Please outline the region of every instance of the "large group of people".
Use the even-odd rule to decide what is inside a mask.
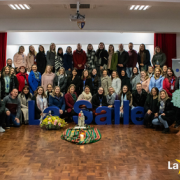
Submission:
[[[49,106],[55,106],[59,108],[60,116],[64,118],[69,122],[74,114],[74,105],[76,101],[81,100],[89,101],[92,105],[92,109],[87,109],[84,105],[80,108],[93,112],[94,116],[96,115],[95,111],[97,107],[103,106],[107,106],[113,110],[115,100],[120,100],[120,118],[123,118],[123,100],[129,100],[129,111],[133,108],[139,106],[145,108],[144,125],[146,127],[153,128],[159,126],[164,126],[163,133],[169,133],[169,126],[176,122],[175,127],[179,127],[180,123],[176,116],[178,109],[174,107],[171,101],[172,93],[179,88],[179,79],[176,77],[172,68],[166,66],[166,55],[161,51],[160,47],[156,47],[151,62],[149,50],[145,48],[145,44],[141,44],[137,53],[133,48],[133,43],[129,43],[129,51],[124,50],[123,44],[119,44],[119,50],[115,52],[113,44],[109,45],[108,52],[105,48],[105,44],[101,42],[97,50],[95,51],[92,44],[88,44],[86,53],[79,42],[77,45],[77,49],[72,52],[72,48],[68,46],[65,54],[60,46],[56,51],[56,45],[52,42],[49,49],[46,54],[44,47],[40,44],[38,54],[33,46],[29,46],[29,52],[26,56],[24,47],[20,46],[18,52],[14,55],[13,59],[7,59],[7,65],[1,70],[0,77],[1,98],[0,105],[0,132],[3,132],[11,126],[19,127],[21,123],[28,124],[28,101],[35,100],[35,118],[39,119],[44,116],[43,111]]]

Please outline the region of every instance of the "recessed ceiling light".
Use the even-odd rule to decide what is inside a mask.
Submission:
[[[149,7],[149,5],[145,6],[143,10],[147,10]]]
[[[14,5],[10,4],[9,3],[9,7],[14,10],[18,10],[17,9]]]
[[[21,4],[18,5],[22,8],[21,9],[25,10],[26,8]]]
[[[141,10],[146,6],[143,5],[141,6],[140,6],[139,10]]]
[[[16,10],[29,10],[31,7],[29,5],[25,4],[10,4],[8,5],[11,9]]]
[[[136,5],[132,5],[130,8],[130,10],[134,10],[133,9],[135,6]]]
[[[137,5],[134,9],[135,10],[137,10],[140,6],[141,5]]]

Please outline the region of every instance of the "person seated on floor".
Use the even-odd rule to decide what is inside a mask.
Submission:
[[[129,100],[129,111],[131,109],[133,98],[132,100],[132,95],[130,91],[131,90],[129,90],[127,85],[124,85],[119,95],[118,94],[118,99],[119,99],[121,103],[120,108],[120,117],[123,117],[124,112],[123,105],[124,102],[123,101]]]
[[[47,89],[45,93],[47,100],[49,106],[49,97],[50,95],[53,91],[53,86],[50,84],[48,84],[47,87]]]
[[[159,108],[158,113],[155,114],[155,118],[152,122],[153,125],[157,126],[162,125],[164,126],[164,131],[163,129],[162,133],[169,133],[170,131],[169,126],[170,126],[174,123],[175,119],[173,105],[170,98],[168,96],[167,92],[163,89],[162,89],[159,94],[158,99],[158,106]]]
[[[97,94],[93,95],[92,100],[93,113],[95,113],[95,112],[98,107],[107,106],[108,106],[106,96],[104,94],[104,89],[101,87],[99,87]]]
[[[161,68],[157,67],[156,69],[155,67],[155,71],[153,76],[151,77],[149,85],[149,92],[151,92],[151,90],[153,87],[157,87],[159,91],[163,88],[163,83],[164,77],[160,74],[162,74],[162,72]]]
[[[18,127],[20,126],[20,122],[19,118],[20,120],[21,110],[21,104],[19,99],[18,98],[18,91],[17,89],[13,89],[10,94],[5,97],[4,97],[3,101],[5,105],[6,109],[5,107],[6,117],[6,128],[9,129],[10,127],[11,122],[14,125],[12,126]]]
[[[65,101],[63,93],[61,91],[59,86],[55,86],[55,87],[52,93],[50,94],[49,99],[49,106],[55,106],[59,108],[59,112],[61,116],[62,116],[65,110]]]
[[[30,89],[30,93],[33,94],[34,94],[34,92],[37,88],[37,87],[41,85],[41,73],[37,71],[37,65],[35,64],[33,65],[32,65],[31,69],[32,69],[28,77],[29,85]]]
[[[147,73],[145,72],[147,71],[142,70],[140,74],[141,74],[140,78],[140,82],[142,85],[142,89],[144,89],[148,94],[149,92],[149,87],[150,79]]]
[[[108,89],[108,95],[106,95],[107,103],[109,108],[113,108],[114,106],[114,102],[116,99],[117,95],[113,87],[111,85]]]
[[[5,121],[5,107],[4,102],[0,100],[0,118],[1,116],[0,121],[0,133],[3,132],[5,132],[5,129],[3,128]]]
[[[38,119],[43,118],[43,112],[48,106],[47,100],[46,96],[44,92],[44,88],[41,86],[39,86],[35,92],[33,98],[31,99],[35,101],[35,119]]]
[[[152,122],[153,118],[154,120],[155,113],[158,113],[158,95],[159,91],[157,87],[153,87],[151,90],[151,93],[147,95],[147,98],[145,102],[144,108],[146,113],[144,117],[144,127],[146,128],[150,127],[151,128],[153,127]]]
[[[77,100],[77,101],[80,100],[85,100],[91,102],[92,98],[92,94],[91,94],[89,86],[86,85],[84,90],[79,96]]]
[[[72,121],[72,116],[76,114],[74,111],[74,105],[77,100],[77,93],[75,91],[76,88],[74,84],[71,84],[68,88],[68,90],[66,94],[65,93],[65,98],[66,108],[68,115],[68,120],[69,122]]]
[[[31,93],[30,94],[29,86],[24,86],[23,90],[22,91],[18,96],[19,99],[21,104],[21,109],[24,119],[24,124],[28,124],[28,118],[29,120],[28,113],[28,100],[29,102],[32,98],[33,97]]]
[[[134,90],[132,94],[133,100],[132,106],[133,104],[132,108],[137,107],[137,106],[144,107],[145,102],[147,97],[147,93],[143,88],[142,90],[142,85],[141,83],[137,83],[136,85],[136,89],[135,92]]]
[[[152,66],[148,66],[148,75],[150,79],[154,74],[154,70]]]
[[[132,86],[130,82],[130,78],[128,78],[125,70],[122,70],[121,73],[121,91],[125,84],[127,86],[130,91],[132,91]]]
[[[54,88],[55,86],[59,86],[61,90],[61,91],[64,95],[67,90],[67,78],[65,73],[65,69],[62,67],[60,68],[59,69],[54,79],[53,84]]]

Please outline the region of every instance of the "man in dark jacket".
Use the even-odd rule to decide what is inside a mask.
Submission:
[[[5,107],[6,117],[6,128],[10,128],[10,123],[12,120],[13,125],[17,127],[21,126],[20,125],[20,120],[19,120],[21,113],[21,104],[19,99],[18,98],[18,91],[17,89],[13,89],[11,92],[11,94],[5,97],[3,100],[4,103],[6,108]]]
[[[119,75],[120,79],[121,77],[121,71],[124,70],[126,71],[126,66],[129,60],[129,56],[128,52],[123,49],[123,44],[120,44],[119,47],[118,58],[117,71]]]
[[[83,51],[82,46],[79,42],[77,45],[77,49],[73,52],[73,60],[74,68],[77,68],[77,75],[81,77],[82,73],[84,69],[84,67],[86,63],[86,54],[84,50]]]
[[[5,116],[5,107],[4,102],[0,100],[0,132],[5,132],[5,129],[3,129],[4,122]]]
[[[136,67],[137,61],[137,53],[133,48],[133,44],[131,41],[129,44],[129,51],[128,52],[129,56],[129,60],[127,64],[126,63],[126,68],[127,76],[130,78],[132,74],[132,68],[135,67]]]
[[[135,107],[139,106],[144,107],[147,96],[147,92],[143,89],[142,88],[142,84],[141,83],[137,83],[136,88],[136,90],[132,93],[133,99],[133,107]]]

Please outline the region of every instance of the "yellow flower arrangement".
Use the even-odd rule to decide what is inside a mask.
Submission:
[[[59,116],[55,116],[49,115],[47,116],[46,117],[46,118],[40,122],[40,126],[43,127],[45,126],[47,130],[48,129],[60,129],[60,128],[65,126],[67,125],[67,121],[66,123],[65,120],[60,118]]]

